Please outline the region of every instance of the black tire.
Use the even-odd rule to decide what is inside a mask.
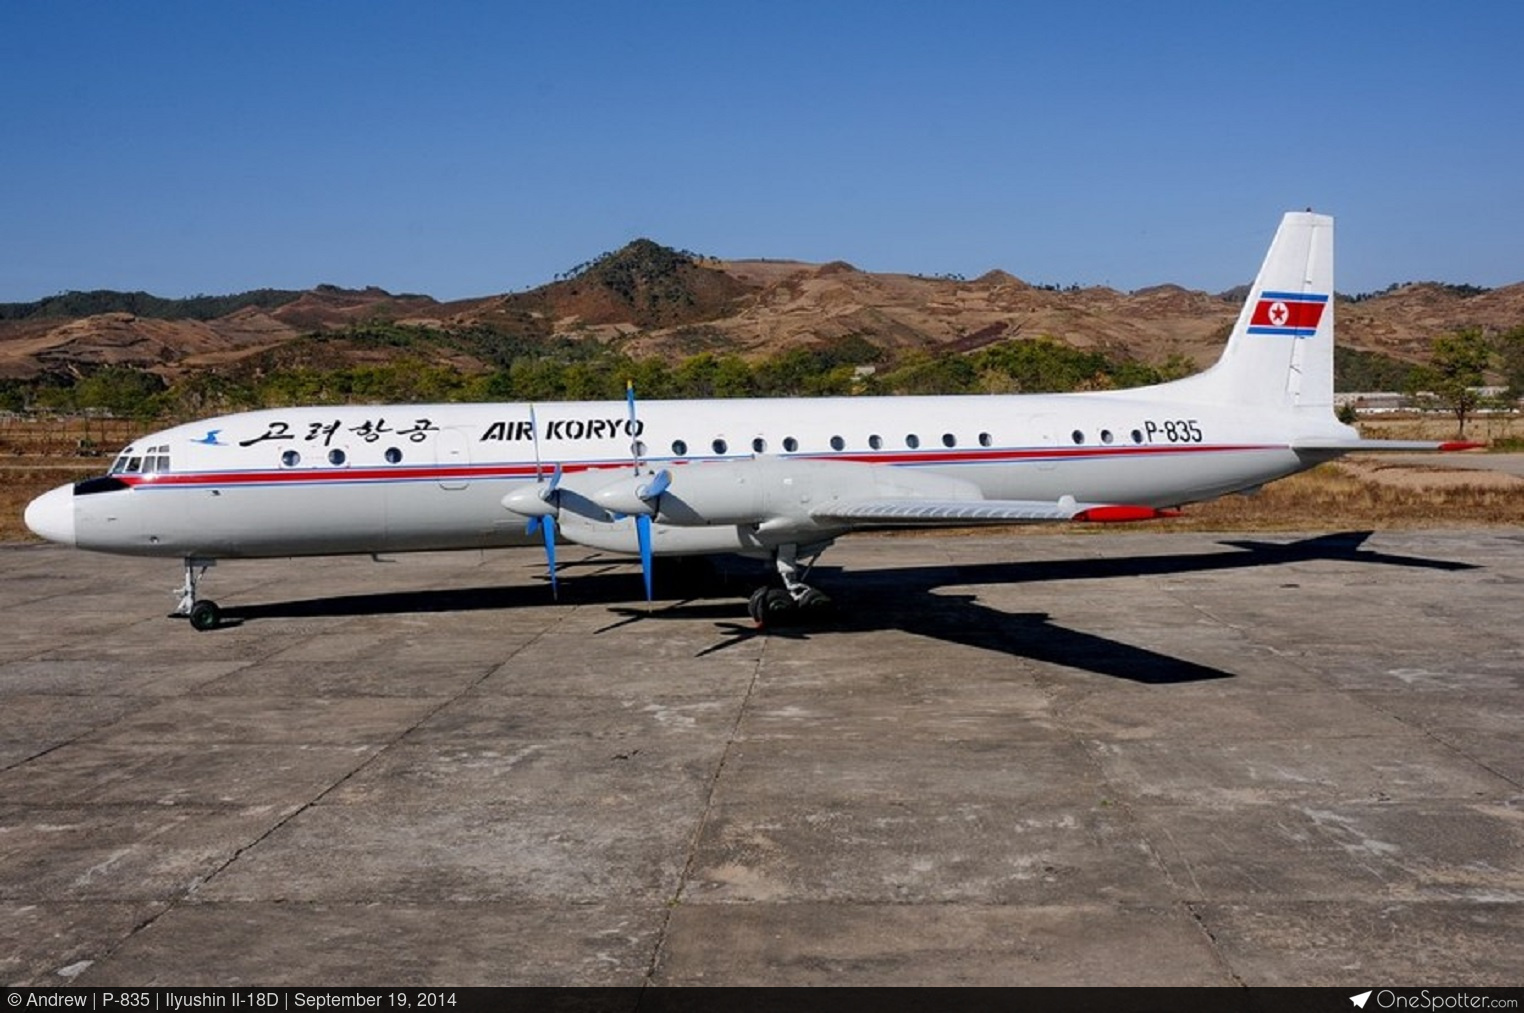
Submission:
[[[786,590],[774,588],[767,588],[763,596],[763,608],[767,619],[776,621],[790,617],[796,612],[796,606],[794,600]]]
[[[748,613],[752,620],[759,626],[764,624],[767,618],[766,601],[769,589],[765,587],[759,587],[751,595],[748,601]]]
[[[834,606],[832,599],[824,593],[814,588],[808,588],[796,605],[802,611],[814,613],[822,613],[831,611]]]
[[[196,631],[207,631],[217,628],[221,623],[221,614],[220,609],[215,602],[208,600],[203,600],[197,602],[191,609],[188,617],[191,625]]]

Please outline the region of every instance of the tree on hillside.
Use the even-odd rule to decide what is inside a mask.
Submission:
[[[1478,389],[1484,382],[1484,375],[1491,358],[1489,342],[1479,328],[1469,328],[1434,339],[1429,362],[1410,373],[1410,393],[1420,399],[1431,399],[1456,415],[1458,425],[1457,438],[1464,439],[1466,419],[1480,405],[1481,397]]]
[[[1512,401],[1524,400],[1524,325],[1520,325],[1500,334],[1495,341],[1504,380],[1508,387],[1507,397]]]
[[[168,387],[162,377],[144,370],[121,366],[106,366],[79,380],[73,389],[75,407],[83,409],[102,409],[117,417],[146,419],[155,417],[161,406],[159,397]]]

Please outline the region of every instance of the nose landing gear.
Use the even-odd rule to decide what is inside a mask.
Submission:
[[[179,601],[175,611],[170,614],[170,618],[187,618],[192,628],[198,631],[208,631],[216,628],[222,624],[222,614],[218,604],[208,599],[197,599],[198,580],[217,562],[213,559],[191,557],[184,559],[184,582],[178,591]]]

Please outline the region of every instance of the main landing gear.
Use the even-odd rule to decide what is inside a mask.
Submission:
[[[803,624],[818,621],[830,615],[834,606],[828,595],[802,582],[828,544],[815,547],[801,573],[798,561],[799,546],[794,544],[781,545],[774,553],[774,563],[783,584],[782,588],[767,586],[757,588],[751,595],[748,602],[748,613],[760,629],[769,626]]]
[[[197,584],[207,569],[215,565],[216,560],[191,557],[184,560],[184,581],[178,592],[180,599],[175,611],[170,614],[170,618],[187,618],[194,629],[204,631],[215,629],[222,624],[222,612],[214,601],[197,598]]]

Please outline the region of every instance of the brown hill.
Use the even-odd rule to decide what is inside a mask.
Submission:
[[[285,344],[307,333],[335,330],[363,320],[424,317],[440,305],[431,298],[416,296],[396,297],[376,288],[355,291],[324,285],[274,309],[246,307],[210,320],[167,319],[124,312],[107,312],[71,319],[46,316],[0,320],[0,378],[28,378],[43,373],[82,373],[103,365],[131,366],[169,373],[232,361]]]
[[[1041,336],[1153,363],[1177,354],[1203,365],[1215,359],[1240,306],[1241,294],[1217,296],[1169,284],[1127,293],[1100,287],[1062,290],[1034,287],[998,269],[971,280],[863,272],[841,261],[819,265],[788,261],[703,259],[642,239],[532,291],[442,304],[426,296],[396,296],[379,289],[346,290],[324,285],[276,306],[248,306],[211,319],[166,319],[129,312],[106,312],[72,319],[10,311],[0,321],[0,377],[25,378],[48,372],[85,372],[102,365],[130,365],[167,373],[234,362],[276,349],[305,334],[339,331],[356,324],[383,321],[438,329],[485,328],[520,339],[571,338],[615,343],[634,356],[680,357],[704,349],[730,350],[757,359],[790,347],[854,337],[888,349],[937,348],[965,352],[994,342]],[[1341,345],[1416,361],[1425,357],[1431,338],[1469,325],[1502,330],[1524,322],[1524,283],[1488,291],[1420,282],[1336,305]],[[336,342],[325,355],[351,355],[347,343]],[[352,351],[355,357],[374,357],[373,348]]]
[[[1376,296],[1356,301],[1342,301],[1336,306],[1340,344],[1415,361],[1427,358],[1429,343],[1434,337],[1472,326],[1488,331],[1507,330],[1524,323],[1524,282],[1482,292],[1430,282],[1419,282],[1400,286]]]

